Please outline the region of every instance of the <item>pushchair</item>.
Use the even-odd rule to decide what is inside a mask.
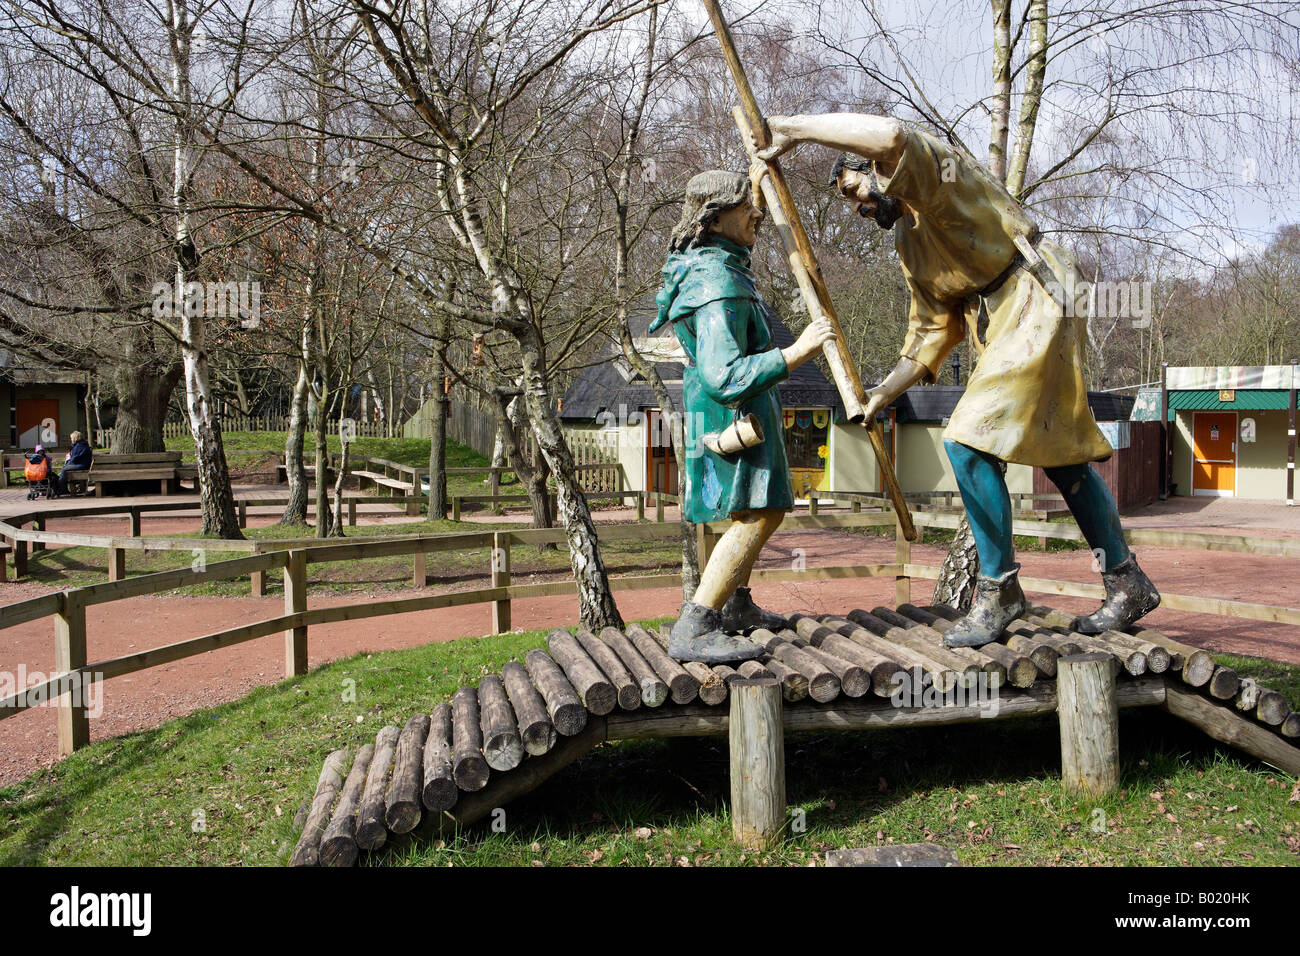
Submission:
[[[42,452],[36,452],[25,456],[24,476],[28,487],[27,499],[32,500],[44,497],[50,499],[58,497],[50,459]]]

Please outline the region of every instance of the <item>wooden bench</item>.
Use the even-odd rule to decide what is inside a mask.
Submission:
[[[122,455],[99,455],[94,458],[91,468],[86,475],[86,480],[94,486],[96,496],[103,496],[106,486],[120,482],[158,480],[161,494],[166,495],[177,489],[178,473],[186,468],[181,465],[181,451],[167,451],[163,452]]]

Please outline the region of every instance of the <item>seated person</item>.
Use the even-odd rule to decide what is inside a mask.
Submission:
[[[90,469],[92,461],[92,451],[90,445],[79,431],[73,431],[69,437],[73,443],[71,448],[67,454],[64,466],[58,477],[57,486],[57,492],[64,495],[69,494],[68,482],[69,474],[77,472],[86,472]]]

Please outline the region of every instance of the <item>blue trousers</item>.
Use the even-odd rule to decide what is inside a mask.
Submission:
[[[1014,565],[1011,504],[1000,461],[992,455],[951,440],[945,440],[945,448],[952,464],[979,554],[982,576],[998,577],[1012,570]],[[1114,501],[1106,485],[1088,463],[1044,469],[1048,477],[1058,488],[1094,554],[1099,551],[1103,570],[1110,571],[1131,557]]]

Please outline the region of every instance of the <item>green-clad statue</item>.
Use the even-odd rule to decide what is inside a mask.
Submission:
[[[705,567],[693,602],[685,602],[670,637],[669,654],[677,660],[713,663],[743,661],[760,656],[762,647],[737,635],[759,628],[784,628],[786,619],[755,606],[746,583],[759,552],[793,505],[791,479],[783,439],[782,411],[776,386],[834,335],[828,321],[815,321],[786,350],[773,347],[770,311],[756,292],[749,255],[764,215],[755,205],[749,176],[715,169],[695,176],[688,182],[682,218],[673,232],[652,332],[670,322],[688,360],[682,377],[687,457],[684,514],[693,524],[728,519],[734,523],[719,540]]]

